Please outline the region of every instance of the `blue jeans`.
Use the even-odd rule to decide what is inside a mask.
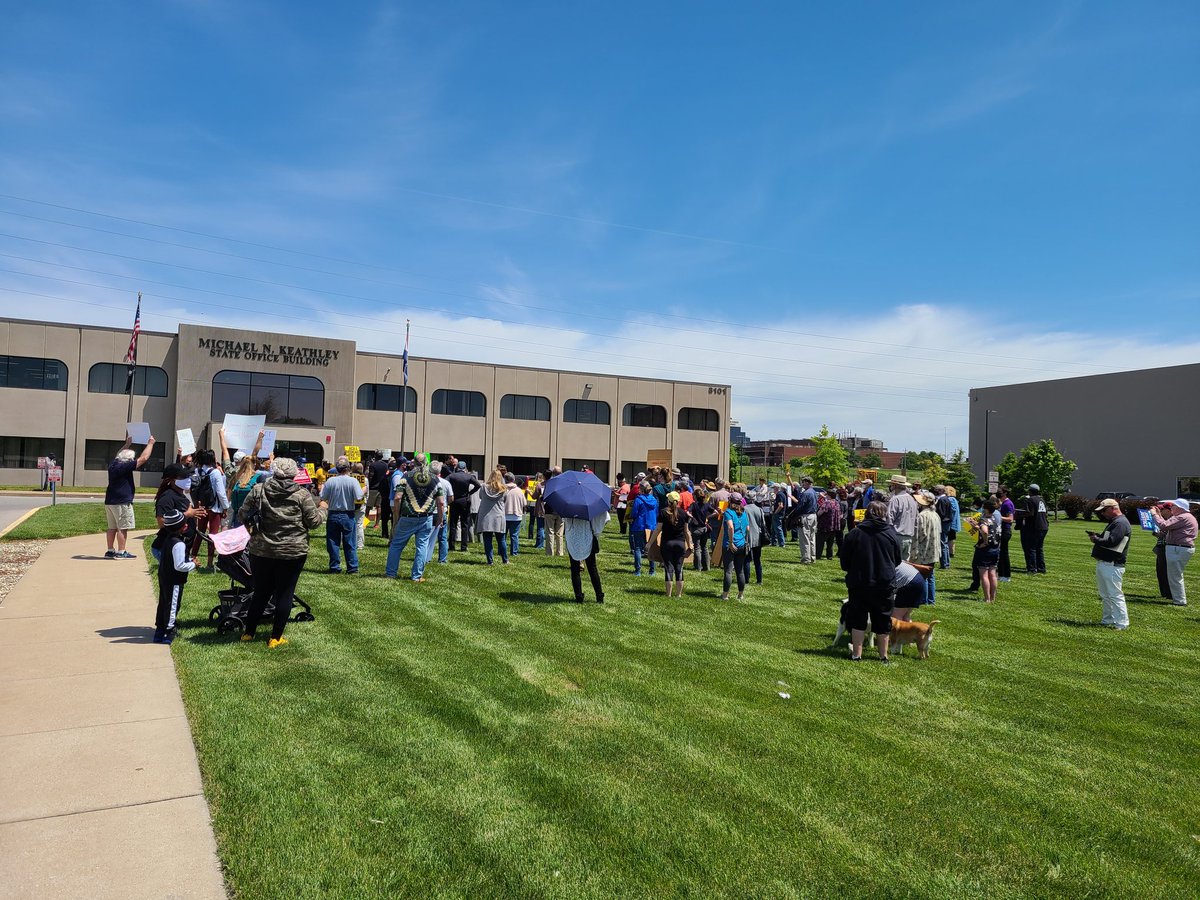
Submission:
[[[926,600],[927,604],[932,605],[935,603],[935,575],[933,570],[925,580],[926,582]],[[935,570],[936,570],[936,567],[931,567]]]
[[[645,553],[646,543],[646,538],[644,529],[631,529],[630,534],[630,542],[633,550],[634,564],[634,574],[640,576],[642,573],[642,559]],[[655,573],[655,561],[649,560],[649,573],[652,577]]]
[[[329,558],[329,572],[341,572],[341,562],[339,547],[345,551],[347,570],[351,573],[357,572],[359,566],[357,552],[357,534],[354,514],[343,512],[330,512],[327,518],[326,541]]]
[[[941,532],[940,547],[940,568],[950,568],[949,540],[949,533],[950,529],[947,525],[943,525]]]
[[[509,542],[509,549],[510,555],[517,555],[519,552],[519,543],[521,528],[523,521],[522,519],[515,519],[511,520],[506,520],[507,533]]]
[[[536,517],[536,533],[534,549],[543,549],[545,540],[545,525],[543,517]]]
[[[508,563],[508,555],[506,547],[506,535],[489,532],[484,532],[482,536],[484,547],[486,560],[489,565],[493,563],[493,540],[494,538],[503,562]]]
[[[387,554],[386,575],[390,578],[397,578],[400,557],[410,538],[415,538],[415,546],[411,577],[415,581],[422,578],[426,562],[427,549],[432,535],[432,517],[427,516],[419,517],[402,517],[393,522],[391,538]]]
[[[785,511],[781,510],[773,513],[771,517],[772,535],[771,546],[785,547],[785,539],[783,523]]]
[[[438,552],[438,560],[439,564],[447,563],[449,546],[447,523],[443,522],[440,526],[433,527],[426,551],[424,564],[428,565],[432,560],[435,548]]]

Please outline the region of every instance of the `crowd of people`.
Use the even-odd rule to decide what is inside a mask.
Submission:
[[[546,503],[546,484],[562,473],[559,468],[523,477],[499,466],[484,479],[456,457],[373,458],[365,464],[343,457],[314,466],[311,479],[298,479],[305,462],[260,455],[261,441],[249,453],[230,453],[222,430],[219,451],[200,451],[167,466],[154,501],[160,533],[151,550],[169,574],[161,579],[154,640],[170,643],[188,571],[211,571],[214,548],[206,537],[237,524],[247,525],[255,594],[242,640],[254,640],[264,608],[275,607],[269,646],[282,646],[295,586],[309,554],[309,533],[324,526],[328,574],[357,574],[366,534],[377,529],[388,542],[384,575],[399,579],[402,557],[412,543],[407,579],[421,584],[435,555],[439,565],[479,545],[486,565],[510,565],[523,550],[569,557],[574,600],[583,603],[582,572],[586,567],[597,602],[605,600],[596,557],[609,513],[587,519],[563,518]],[[1033,576],[1046,574],[1044,547],[1050,512],[1037,484],[1015,501],[1004,486],[963,509],[953,485],[935,485],[929,490],[901,475],[891,476],[885,489],[866,478],[817,488],[810,477],[747,483],[694,479],[674,467],[652,467],[628,480],[622,473],[611,490],[610,507],[628,544],[632,575],[653,577],[661,566],[666,597],[683,597],[687,572],[721,571],[720,599],[744,599],[748,585],[764,583],[763,548],[795,545],[802,566],[838,558],[847,588],[846,623],[851,633],[851,659],[859,661],[869,621],[882,659],[887,659],[891,618],[910,622],[914,609],[937,602],[937,572],[951,567],[961,533],[972,538],[970,588],[990,604],[1015,570]],[[1129,625],[1122,584],[1131,527],[1115,500],[1106,500],[1095,510],[1106,529],[1091,535],[1103,624],[1121,630]],[[1155,551],[1160,592],[1177,605],[1187,605],[1183,573],[1194,552],[1197,524],[1186,500],[1159,503],[1151,512],[1159,535]],[[131,558],[124,547],[132,523],[133,472],[148,460],[152,443],[137,457],[127,442],[109,468],[107,558]],[[1024,569],[1013,570],[1009,543],[1018,530],[1024,557]]]

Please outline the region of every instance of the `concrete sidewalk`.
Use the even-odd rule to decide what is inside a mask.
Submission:
[[[128,543],[137,560],[103,560],[104,536],[91,535],[52,542],[0,606],[0,897],[42,898],[226,898],[226,894],[195,753],[168,647],[150,643],[156,596],[139,540]]]

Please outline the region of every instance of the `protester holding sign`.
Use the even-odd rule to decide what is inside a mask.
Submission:
[[[1163,542],[1162,556],[1166,571],[1166,578],[1174,606],[1187,606],[1184,570],[1194,554],[1194,548],[1197,535],[1197,521],[1190,511],[1189,503],[1181,498],[1162,503],[1151,509],[1152,520],[1157,526]]]
[[[134,559],[134,555],[126,550],[128,531],[135,527],[133,504],[135,492],[133,472],[145,465],[151,454],[156,440],[150,435],[141,455],[136,457],[131,447],[132,441],[127,433],[126,441],[108,468],[108,483],[104,499],[107,522],[106,538],[107,544],[106,559]]]

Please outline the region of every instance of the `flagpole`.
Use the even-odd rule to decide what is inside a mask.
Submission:
[[[130,353],[127,354],[127,362],[129,366],[128,387],[128,397],[127,422],[132,422],[133,398],[137,352],[137,330],[140,324],[140,306],[143,295],[138,291],[137,310],[135,317],[135,332],[132,340]]]
[[[403,384],[401,398],[401,410],[402,418],[401,422],[400,451],[402,458],[405,453],[405,438],[407,414],[408,365],[408,351],[411,320],[406,319],[406,329],[403,356]]]

